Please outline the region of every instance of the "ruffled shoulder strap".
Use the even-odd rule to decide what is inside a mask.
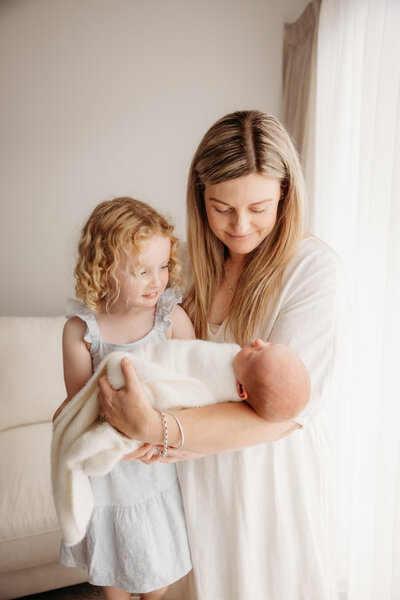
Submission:
[[[100,338],[100,334],[97,322],[94,313],[82,302],[78,300],[69,298],[67,301],[67,319],[76,316],[85,322],[87,326],[86,332],[84,336],[84,340],[89,343],[92,344],[98,343]]]
[[[170,316],[172,312],[176,305],[182,301],[182,296],[179,290],[175,288],[171,287],[165,290],[161,295],[158,301],[155,314],[155,328],[160,331],[164,331],[170,327],[171,323]]]

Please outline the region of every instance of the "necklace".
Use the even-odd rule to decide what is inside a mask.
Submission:
[[[228,285],[228,295],[230,295],[232,294],[234,290],[232,285],[229,281],[226,271],[225,262],[223,264],[224,273],[226,281]]]

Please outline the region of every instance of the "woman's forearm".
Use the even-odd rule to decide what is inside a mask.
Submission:
[[[182,409],[173,411],[180,421],[183,429],[185,438],[184,449],[190,452],[212,454],[237,450],[262,443],[276,441],[298,428],[297,424],[292,421],[278,422],[269,422],[261,418],[246,404],[242,402],[229,402],[198,408]],[[167,414],[168,436],[168,444],[175,447],[179,446],[181,439],[180,431],[173,417]],[[160,416],[157,414],[151,424],[146,437],[151,437],[151,439],[142,440],[158,444],[162,442],[162,429]]]

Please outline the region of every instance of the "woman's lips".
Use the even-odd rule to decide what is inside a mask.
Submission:
[[[251,233],[241,236],[229,233],[228,234],[229,236],[234,239],[239,240],[245,240],[250,238],[253,234],[254,233]]]

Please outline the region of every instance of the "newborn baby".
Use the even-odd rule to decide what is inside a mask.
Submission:
[[[171,340],[155,344],[141,344],[130,353],[114,352],[107,355],[82,390],[69,401],[54,421],[52,445],[52,479],[55,504],[64,541],[68,545],[74,545],[83,538],[94,506],[89,477],[108,473],[118,461],[141,445],[114,429],[106,422],[99,421],[98,380],[106,372],[111,385],[117,390],[125,384],[121,368],[121,359],[125,356],[131,360],[153,407],[158,410],[197,407],[220,402],[245,400],[261,418],[271,421],[284,421],[294,419],[308,403],[310,392],[310,380],[303,362],[287,347],[273,344],[257,339],[242,348],[236,344],[211,342],[200,340]]]
[[[275,345],[256,339],[241,349],[233,359],[233,365],[237,382],[237,389],[239,397],[244,400],[263,418],[270,421],[283,421],[293,419],[301,412],[308,402],[310,394],[310,380],[308,372],[300,358],[287,347],[279,345]]]

